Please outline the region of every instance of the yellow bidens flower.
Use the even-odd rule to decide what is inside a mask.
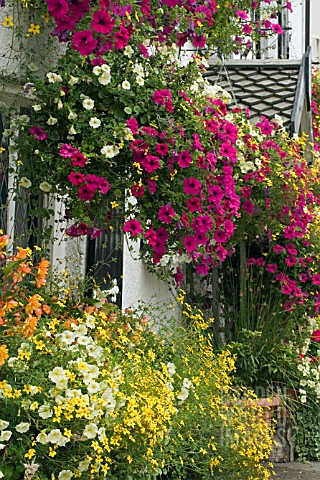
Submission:
[[[34,25],[36,24],[31,23],[30,28],[29,26],[28,32],[34,34],[32,35],[40,34],[40,26],[38,25]]]
[[[4,19],[3,23],[2,21],[2,26],[7,27],[5,26],[12,27],[14,26],[13,20],[13,17],[11,16],[6,16]]]

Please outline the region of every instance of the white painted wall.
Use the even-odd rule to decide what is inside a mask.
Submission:
[[[124,241],[124,251],[123,284],[122,308],[125,308],[137,305],[140,300],[142,300],[148,304],[158,305],[162,306],[174,300],[174,295],[166,283],[157,278],[157,276],[148,272],[143,260],[139,259],[139,254],[140,242],[128,241]]]
[[[320,62],[320,0],[311,0],[311,40],[312,54],[312,58],[314,62]]]

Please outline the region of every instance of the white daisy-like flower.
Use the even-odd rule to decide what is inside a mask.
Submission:
[[[46,193],[49,193],[52,189],[52,185],[45,181],[43,182],[41,182],[39,186],[40,190],[41,190]]]
[[[129,45],[127,46],[126,46],[123,52],[123,54],[129,58],[131,58],[131,56],[132,56],[134,52],[133,48]]]
[[[129,82],[126,80],[124,80],[121,85],[123,89],[130,90],[131,86]]]
[[[19,185],[22,187],[27,189],[31,187],[32,186],[32,182],[26,177],[21,177],[20,182],[19,180]]]
[[[22,422],[15,426],[16,431],[20,433],[24,433],[28,431],[30,427],[30,423],[26,422]]]
[[[49,372],[48,376],[51,381],[55,383],[57,383],[61,381],[62,380],[67,380],[66,374],[65,370],[61,367],[56,367],[51,371]]]
[[[136,82],[139,86],[143,86],[144,84],[144,80],[139,74],[136,78]]]
[[[99,78],[98,80],[100,84],[105,85],[109,84],[111,81],[111,77],[110,73],[106,72],[104,72]]]
[[[93,100],[89,98],[85,98],[82,103],[83,106],[86,110],[90,110],[94,108],[94,102]]]
[[[92,117],[89,122],[89,124],[91,127],[96,129],[100,127],[101,125],[101,120],[96,117]]]

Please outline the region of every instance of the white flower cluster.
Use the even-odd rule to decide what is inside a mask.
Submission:
[[[95,66],[93,67],[93,71],[94,75],[98,76],[98,82],[102,85],[106,85],[110,83],[111,81],[111,67],[106,64],[101,65],[103,66]]]

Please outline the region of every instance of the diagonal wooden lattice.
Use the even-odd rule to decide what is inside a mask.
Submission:
[[[284,126],[289,128],[294,104],[301,62],[285,60],[277,61],[252,60],[250,61],[227,61],[225,65],[217,64],[210,65],[209,69],[204,75],[210,83],[216,84],[233,94],[239,107],[250,109],[252,122],[256,121],[263,115],[271,120],[277,114],[283,118]]]

